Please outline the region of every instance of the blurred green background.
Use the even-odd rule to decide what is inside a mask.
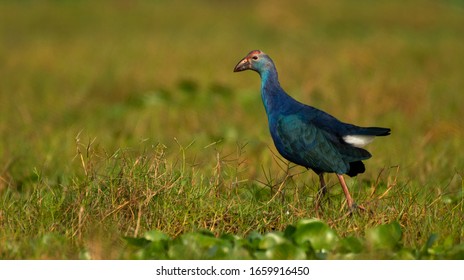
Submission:
[[[232,73],[234,65],[251,50],[260,49],[269,54],[276,63],[282,86],[296,99],[324,110],[344,121],[360,125],[390,127],[393,135],[378,140],[369,147],[374,156],[366,164],[367,170],[358,181],[398,180],[398,196],[412,186],[440,197],[444,194],[460,203],[454,210],[462,210],[464,156],[462,152],[464,129],[462,120],[464,97],[464,6],[463,1],[316,1],[206,1],[24,1],[0,1],[0,194],[3,198],[0,213],[1,232],[5,236],[23,230],[33,237],[35,233],[23,229],[35,223],[29,214],[18,211],[41,197],[30,197],[42,189],[54,193],[71,186],[91,169],[98,175],[106,176],[105,161],[119,151],[129,151],[138,156],[161,144],[166,151],[166,161],[177,167],[178,160],[208,177],[216,164],[216,157],[239,154],[245,164],[234,180],[246,182],[244,187],[269,179],[266,174],[280,174],[281,170],[272,154],[274,150],[259,92],[259,77],[254,72]],[[42,233],[57,232],[69,237],[65,230],[48,225],[40,228]],[[147,222],[146,229],[155,227],[175,235],[179,230]],[[311,174],[295,179],[311,185],[317,181]],[[18,235],[1,241],[18,240]],[[121,233],[134,232],[126,227]],[[8,258],[22,255],[6,254]]]

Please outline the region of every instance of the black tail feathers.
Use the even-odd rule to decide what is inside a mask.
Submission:
[[[349,163],[350,167],[349,171],[346,174],[351,177],[353,177],[357,175],[357,174],[364,173],[365,171],[365,167],[362,161],[354,161],[356,162],[351,162]]]

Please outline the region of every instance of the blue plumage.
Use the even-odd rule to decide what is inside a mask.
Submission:
[[[375,136],[385,136],[390,134],[390,129],[378,127],[361,127],[341,122],[334,117],[316,108],[300,103],[288,95],[280,86],[275,65],[269,56],[258,50],[251,52],[237,64],[233,71],[253,70],[259,73],[261,77],[261,90],[262,98],[268,118],[269,127],[274,144],[281,155],[288,160],[297,164],[313,170],[319,175],[321,183],[321,191],[325,193],[325,185],[323,173],[336,173],[339,179],[346,196],[349,207],[352,207],[353,203],[343,178],[342,174],[353,176],[366,171],[362,161],[371,157],[370,153],[361,147],[372,141]]]

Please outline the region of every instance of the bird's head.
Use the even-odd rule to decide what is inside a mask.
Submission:
[[[234,72],[238,72],[246,70],[252,70],[257,72],[260,73],[265,70],[271,67],[273,67],[273,63],[271,59],[263,52],[259,50],[254,50],[250,52],[249,52],[246,57],[245,57],[235,66],[234,71]]]

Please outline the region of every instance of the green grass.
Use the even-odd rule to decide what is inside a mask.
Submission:
[[[4,259],[108,259],[152,257],[159,251],[143,251],[153,232],[168,234],[161,248],[179,248],[179,241],[198,238],[203,231],[208,236],[236,236],[238,254],[230,257],[265,258],[264,247],[247,243],[255,233],[265,239],[271,233],[282,234],[303,219],[316,217],[314,202],[318,180],[314,174],[280,160],[272,144],[259,92],[259,77],[254,73],[232,73],[233,66],[250,50],[259,48],[271,55],[278,66],[282,86],[297,99],[322,109],[347,122],[392,127],[392,135],[368,146],[374,157],[366,162],[367,172],[347,181],[355,200],[371,210],[348,216],[342,192],[334,175],[327,176],[331,191],[318,218],[341,239],[324,255],[307,253],[313,247],[303,246],[307,258],[461,258],[464,235],[464,169],[462,112],[464,81],[464,30],[463,5],[458,1],[367,1],[328,3],[317,1],[295,1],[290,4],[277,1],[206,1],[176,1],[101,2],[85,1],[3,1],[0,5],[0,176],[0,257]],[[382,232],[382,225],[400,225],[401,238],[387,246],[392,254],[375,250],[373,232]],[[350,240],[358,240],[364,249],[347,257],[343,245]],[[285,235],[284,248],[300,245],[291,235]]]

